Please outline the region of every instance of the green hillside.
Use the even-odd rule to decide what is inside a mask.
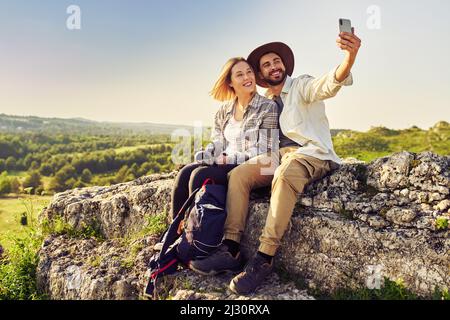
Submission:
[[[342,131],[332,138],[337,153],[341,158],[352,157],[368,162],[380,157],[394,153],[404,151],[408,151],[417,153],[425,151],[430,151],[440,155],[450,155],[450,124],[442,120],[428,130],[424,130],[417,127],[401,130],[394,130],[383,127],[375,127],[367,132],[360,132],[348,130]]]

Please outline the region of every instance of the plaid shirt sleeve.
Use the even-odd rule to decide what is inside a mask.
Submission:
[[[278,129],[278,105],[273,101],[260,97],[260,100],[258,101],[259,107],[252,109],[251,114],[248,114],[245,120],[244,127],[245,131],[241,141],[240,140],[240,145],[242,145],[242,150],[232,155],[227,155],[234,157],[237,163],[241,163],[262,153],[270,152],[273,148],[273,130]]]

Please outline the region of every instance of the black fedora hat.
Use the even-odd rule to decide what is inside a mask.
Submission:
[[[271,42],[273,43],[268,43],[257,48],[251,52],[247,59],[248,62],[252,67],[256,73],[260,70],[259,65],[261,57],[268,53],[275,53],[280,56],[283,61],[284,65],[286,69],[286,73],[291,76],[293,72],[295,63],[294,59],[294,55],[290,47],[285,44],[281,42]],[[259,86],[266,88],[268,87],[268,84],[257,75],[256,76],[256,81]]]

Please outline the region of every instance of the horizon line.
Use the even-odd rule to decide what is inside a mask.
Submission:
[[[15,117],[23,117],[21,118],[31,117],[45,119],[70,120],[80,120],[84,121],[97,123],[116,124],[137,124],[157,125],[176,126],[193,127],[196,125],[191,125],[175,123],[148,122],[127,121],[121,122],[117,121],[101,120],[95,120],[87,118],[81,117],[70,117],[66,118],[62,117],[48,117],[33,115],[22,115],[12,114],[0,113],[0,116]],[[373,125],[365,131],[368,131],[374,128],[385,128],[393,130],[405,130],[410,129],[415,127],[425,131],[430,129],[434,127],[438,124],[442,122],[449,123],[445,120],[439,120],[433,125],[426,129],[420,127],[416,125],[413,125],[407,128],[389,128],[383,125]],[[347,129],[341,128],[330,128],[330,130],[341,130],[343,131],[348,130],[360,132],[365,132],[363,131],[346,128]]]

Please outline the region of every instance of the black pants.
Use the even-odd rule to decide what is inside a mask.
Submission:
[[[182,168],[178,174],[175,180],[174,186],[172,190],[171,216],[175,217],[192,192],[196,189],[202,186],[202,185],[207,178],[214,179],[215,183],[227,186],[228,184],[227,174],[238,165],[219,165],[209,166],[197,163],[191,163]]]

